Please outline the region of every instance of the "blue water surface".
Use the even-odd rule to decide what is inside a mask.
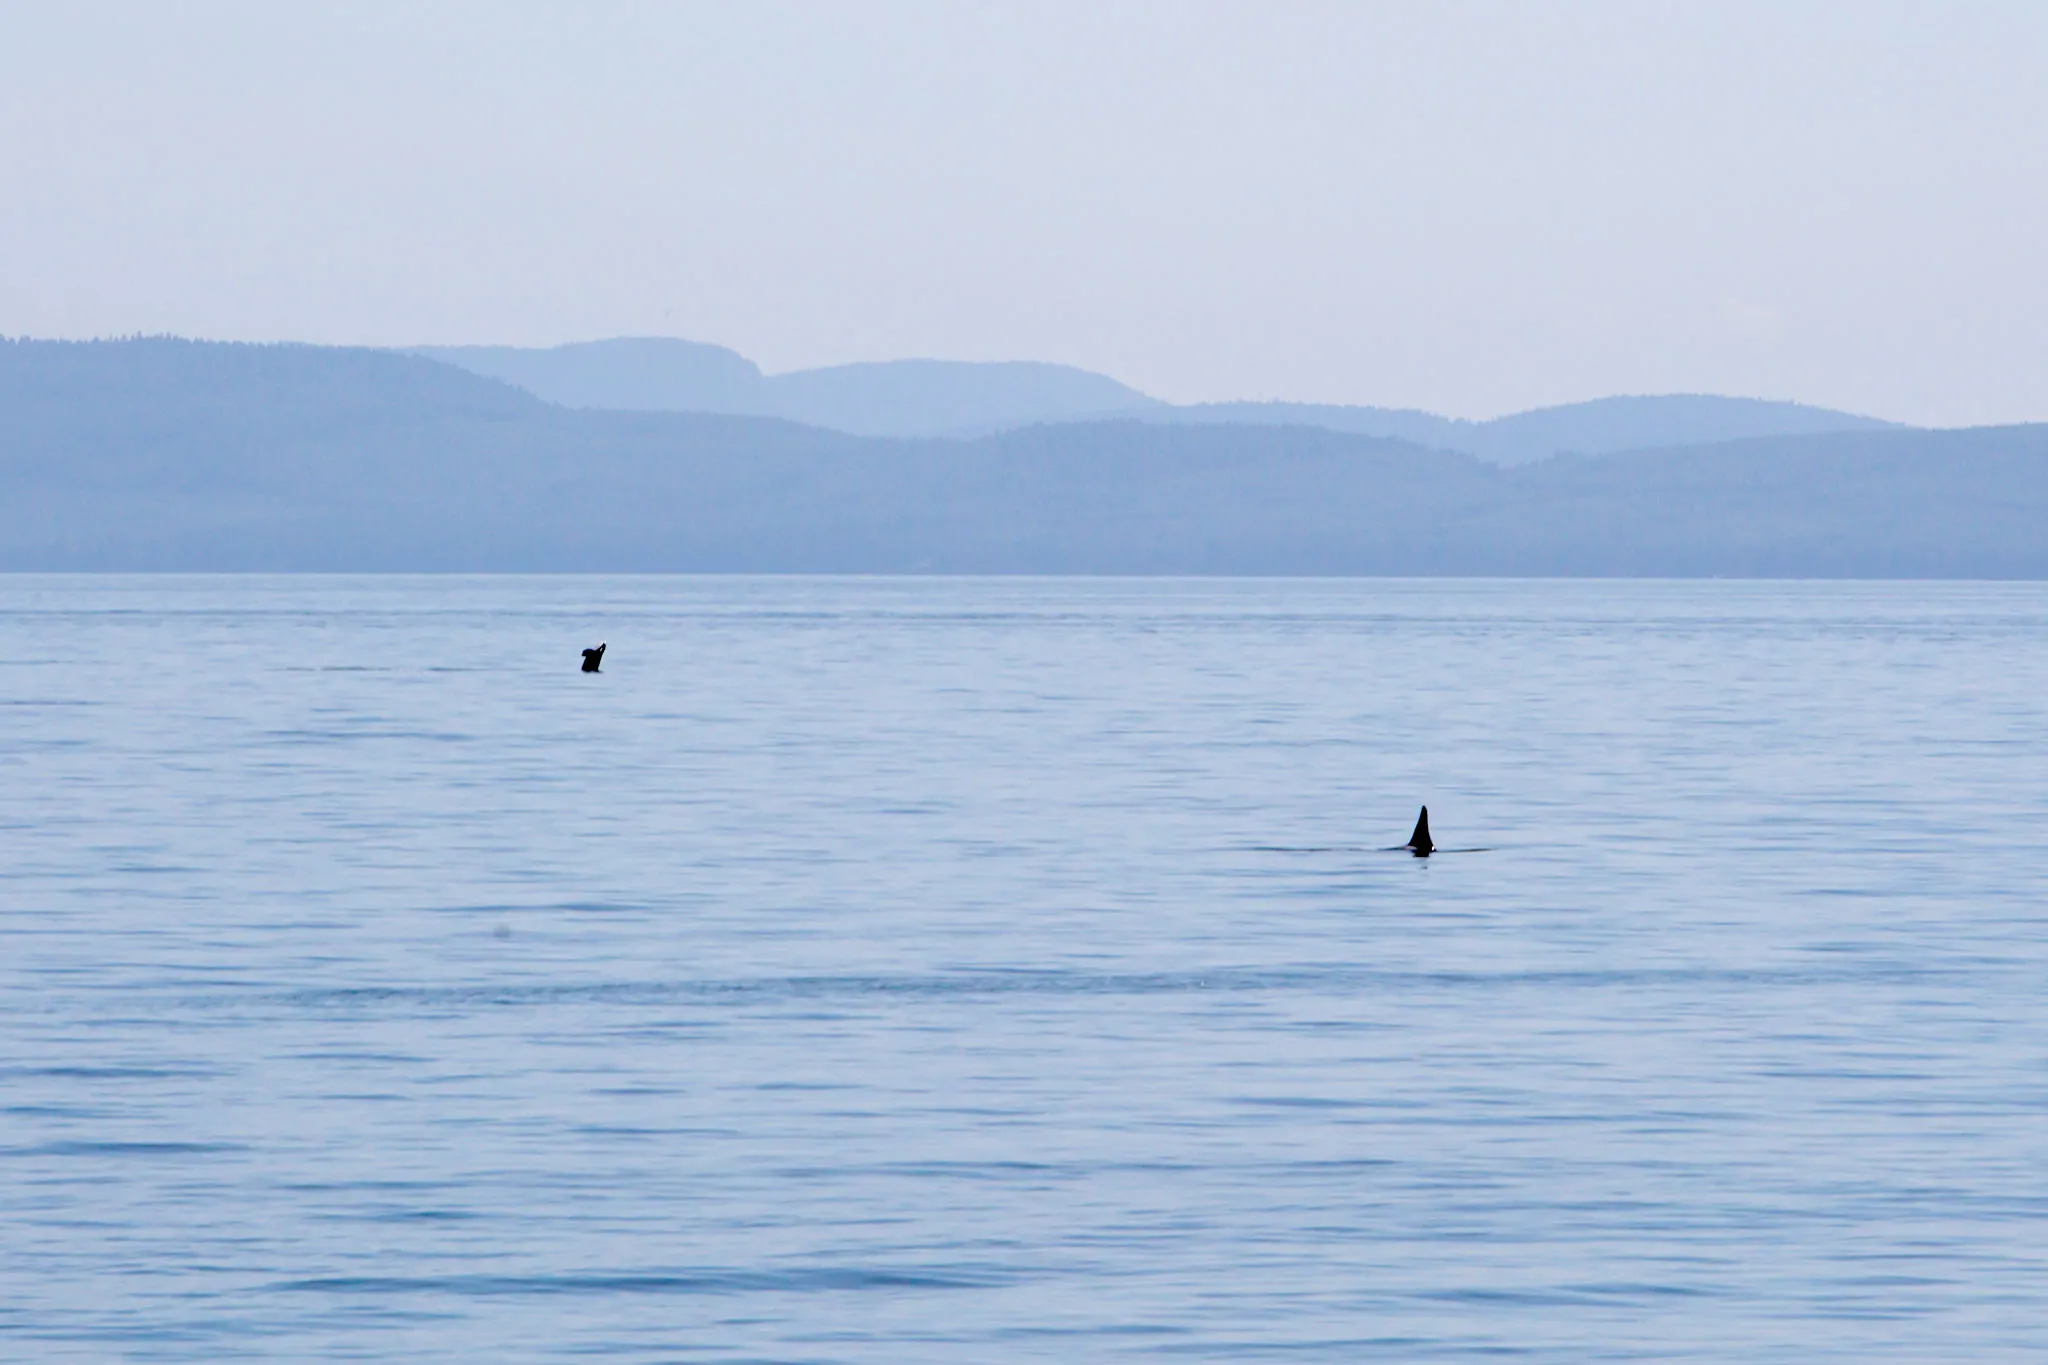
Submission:
[[[0,589],[0,1357],[35,1361],[950,1362],[1067,1361],[2033,1361],[2048,1344],[2048,585],[640,578],[5,577]],[[1396,852],[1423,801],[1446,853],[1424,861]],[[578,651],[603,639],[604,673],[580,675]]]

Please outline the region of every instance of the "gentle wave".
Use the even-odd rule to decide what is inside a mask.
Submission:
[[[644,1273],[552,1275],[451,1275],[408,1277],[377,1276],[331,1277],[279,1282],[263,1287],[266,1292],[364,1296],[381,1299],[397,1295],[434,1294],[479,1298],[567,1295],[686,1295],[848,1292],[884,1290],[964,1290],[997,1288],[1017,1283],[1022,1277],[1012,1272],[823,1267],[766,1271],[710,1270],[682,1273]]]

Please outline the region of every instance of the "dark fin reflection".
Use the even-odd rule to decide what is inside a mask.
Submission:
[[[606,646],[603,642],[593,649],[587,648],[582,650],[582,671],[586,673],[596,673],[600,671],[600,665]]]
[[[1418,857],[1429,857],[1435,847],[1430,831],[1428,811],[1426,805],[1422,809],[1410,839],[1405,847]]]

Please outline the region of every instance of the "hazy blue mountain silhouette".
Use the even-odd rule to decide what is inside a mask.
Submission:
[[[770,376],[766,382],[773,399],[771,415],[861,435],[952,435],[1145,410],[1163,405],[1113,379],[1076,368],[1035,362],[968,363],[924,360],[852,364]]]
[[[1504,462],[1517,462],[1558,453],[1602,454],[1654,448],[1708,444],[1755,438],[1882,430],[1894,426],[1882,420],[1795,403],[1703,395],[1618,396],[1530,411],[1474,424],[1472,443],[1451,446]]]
[[[1162,422],[1305,425],[1396,439],[1472,454],[1502,464],[1525,463],[1564,453],[1594,454],[1714,443],[1748,438],[1882,430],[1895,425],[1877,419],[1796,403],[1700,395],[1617,396],[1530,411],[1478,422],[1447,418],[1415,410],[1286,403],[1224,403],[1193,405],[1144,414],[1145,420]]]
[[[1158,402],[1106,376],[1067,366],[1029,362],[982,363],[918,360],[866,363],[766,375],[751,361],[723,347],[670,339],[640,338],[581,343],[544,349],[497,347],[416,347],[408,351],[521,386],[538,397],[567,407],[643,411],[683,411],[780,417],[857,435],[926,436],[968,433],[1151,408]]]
[[[149,340],[99,343],[0,342],[0,566],[7,569],[709,571],[1950,576],[2048,578],[2048,425],[1952,431],[1887,430],[1788,436],[1500,466],[1466,454],[1306,426],[1108,422],[1042,425],[974,439],[865,438],[763,417],[570,409],[425,358],[363,350]]]
[[[1239,401],[1172,406],[1144,414],[1142,420],[1162,424],[1185,425],[1301,426],[1404,441],[1441,449],[1455,449],[1475,424],[1419,410],[1270,401]]]
[[[764,376],[754,362],[725,347],[667,338],[620,338],[539,349],[498,346],[416,347],[409,352],[513,384],[547,401],[567,407],[657,411],[762,412]]]
[[[1472,454],[1507,465],[1567,452],[1593,454],[1768,436],[1882,429],[1889,423],[1801,404],[1701,395],[1618,397],[1537,410],[1477,423],[1413,410],[1275,402],[1168,405],[1104,376],[1072,367],[1026,362],[988,364],[915,360],[848,365],[767,376],[752,361],[726,348],[679,340],[644,338],[590,342],[544,349],[500,347],[420,347],[410,351],[518,385],[545,400],[569,407],[775,416],[844,432],[878,436],[982,435],[1030,425],[1127,416],[1168,424],[1297,425],[1399,440]]]

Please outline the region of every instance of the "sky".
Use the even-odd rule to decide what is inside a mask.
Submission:
[[[1931,426],[2048,419],[2048,5],[2038,0],[1576,0],[1572,3],[1121,0],[625,3],[615,0],[280,4],[0,0],[0,335],[50,337],[150,334],[351,344],[548,344],[618,335],[673,335],[731,346],[773,370],[908,356],[1084,365],[1173,401],[1271,398],[1413,407],[1471,418],[1617,393],[1712,392],[1813,402]]]

